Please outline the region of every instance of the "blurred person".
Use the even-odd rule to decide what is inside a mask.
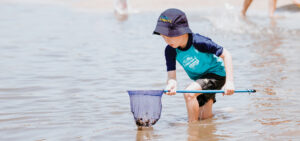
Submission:
[[[272,17],[273,17],[275,9],[276,9],[276,6],[277,0],[269,0],[269,16]],[[243,8],[242,11],[242,15],[245,16],[246,16],[246,13],[253,0],[244,0]]]
[[[221,89],[224,85],[225,95],[232,95],[234,92],[232,58],[228,50],[218,45],[209,38],[193,32],[189,28],[187,19],[185,13],[178,9],[167,9],[159,16],[156,27],[153,33],[161,36],[167,44],[165,51],[165,56],[168,76],[167,81],[167,85],[165,90],[169,90],[170,91],[164,94],[171,95],[175,95],[177,87],[176,74],[176,60],[179,62],[193,82],[185,88],[187,90],[206,90],[211,89],[216,90]],[[188,116],[188,121],[193,122],[202,119],[210,118],[213,116],[212,111],[212,106],[216,101],[215,94],[185,93],[184,95]]]
[[[294,4],[298,6],[299,8],[300,6],[300,0],[293,0]]]
[[[207,141],[216,141],[218,140],[218,136],[215,135],[216,129],[217,131],[216,125],[217,123],[212,119],[210,119],[208,120],[191,123],[188,124],[187,131],[188,136],[187,137],[187,141],[196,141],[200,140]]]
[[[128,4],[127,0],[115,0],[114,5],[114,11],[116,18],[120,21],[124,21],[128,19]]]
[[[272,17],[274,16],[274,13],[276,9],[277,0],[269,0],[269,16]],[[246,13],[253,0],[244,0],[243,8],[242,11],[242,15],[245,16],[246,16]],[[300,1],[298,0],[293,0],[294,4],[297,4],[295,5],[300,6]]]
[[[144,127],[146,128],[142,127],[139,127],[137,131],[136,132],[136,141],[148,141],[153,139],[154,138],[153,127]]]

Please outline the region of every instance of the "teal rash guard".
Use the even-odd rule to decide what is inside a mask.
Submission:
[[[176,60],[179,62],[186,72],[191,79],[194,80],[201,79],[202,76],[206,74],[212,73],[221,76],[225,77],[226,75],[224,64],[222,58],[218,57],[222,54],[224,48],[220,46],[213,42],[210,38],[203,36],[199,34],[189,34],[187,46],[183,49],[179,47],[175,49],[168,45],[165,50],[165,56],[166,60],[167,70],[168,71],[176,70]]]

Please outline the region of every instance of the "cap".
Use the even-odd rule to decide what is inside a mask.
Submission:
[[[186,16],[184,12],[178,9],[173,8],[165,10],[160,16],[159,16],[156,27],[153,33],[154,34],[160,35],[161,34],[170,37],[174,37],[182,35],[186,33],[192,33],[192,31],[190,30]]]

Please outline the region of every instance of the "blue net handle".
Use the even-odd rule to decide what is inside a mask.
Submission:
[[[177,90],[176,93],[225,93],[225,91],[223,90]],[[236,90],[233,92],[238,93],[254,93],[257,91],[254,89],[248,89],[246,90]],[[170,92],[167,90],[163,90],[164,94],[166,92]]]

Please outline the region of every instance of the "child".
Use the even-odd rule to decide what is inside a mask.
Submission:
[[[165,54],[168,76],[166,90],[171,91],[165,94],[172,95],[176,94],[177,83],[176,78],[176,60],[180,63],[188,75],[194,82],[187,86],[187,90],[221,89],[225,83],[225,95],[232,95],[234,92],[233,73],[232,60],[230,53],[224,48],[216,44],[209,38],[198,34],[192,33],[188,25],[188,22],[185,13],[177,9],[168,9],[159,16],[157,24],[153,34],[161,35],[167,44],[168,44],[165,49]],[[184,96],[186,104],[189,122],[197,121],[199,118],[204,119],[212,117],[212,104],[216,101],[215,94],[185,93]]]

